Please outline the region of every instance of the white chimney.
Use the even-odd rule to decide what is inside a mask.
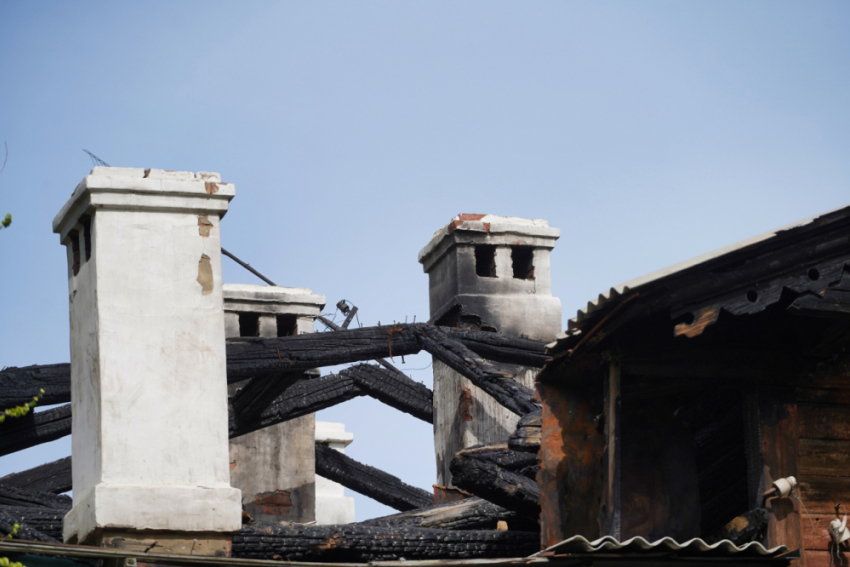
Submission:
[[[228,419],[224,319],[221,276],[220,221],[234,195],[234,185],[220,182],[219,174],[97,167],[79,185],[52,224],[67,249],[71,330],[74,506],[64,520],[64,541],[110,546],[117,537],[156,540],[154,550],[219,555],[229,551],[229,534],[241,528],[241,492],[231,487],[228,463]]]
[[[242,491],[243,504],[247,512],[256,520],[275,522],[284,521],[306,523],[315,520],[316,494],[314,429],[315,431],[315,414],[309,414],[240,436],[230,441],[230,472],[232,485]],[[279,337],[312,332],[315,319],[325,304],[325,296],[312,294],[311,289],[239,284],[224,284],[225,331],[227,337]],[[244,384],[230,384],[231,395]]]

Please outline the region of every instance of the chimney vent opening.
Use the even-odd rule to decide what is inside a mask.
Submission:
[[[256,337],[260,336],[259,327],[259,314],[255,313],[239,313],[239,337]]]
[[[277,337],[293,336],[298,334],[297,321],[297,317],[293,315],[277,315]]]
[[[475,264],[476,274],[480,277],[487,277],[496,278],[496,265],[495,261],[496,247],[493,245],[477,245],[475,248]]]
[[[534,248],[530,246],[512,246],[511,250],[513,273],[513,278],[518,279],[533,280],[535,279],[533,259]]]

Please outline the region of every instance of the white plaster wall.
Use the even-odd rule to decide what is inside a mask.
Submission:
[[[316,474],[316,524],[321,525],[346,524],[355,522],[355,503],[353,498],[344,496],[344,486]],[[353,441],[353,434],[345,431],[345,427],[343,423],[323,422],[316,421],[316,441],[327,445],[333,449],[345,453],[345,447]]]

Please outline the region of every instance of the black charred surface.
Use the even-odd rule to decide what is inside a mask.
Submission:
[[[353,525],[309,526],[287,526],[272,524],[255,524],[244,527],[241,532],[233,537],[232,552],[233,557],[298,561],[353,562],[428,559],[461,559],[525,557],[540,550],[539,534],[532,532],[496,531],[456,531],[420,528]]]
[[[365,521],[359,524],[367,526],[402,527],[418,527],[434,529],[461,530],[494,530],[500,520],[508,523],[508,528],[515,531],[535,531],[539,529],[538,523],[529,521],[522,516],[478,497],[470,497],[462,500],[428,507]]]
[[[429,423],[433,423],[433,392],[425,385],[415,381],[402,373],[377,366],[368,364],[359,364],[351,367],[341,372],[353,379],[358,386],[368,395],[392,407]]]
[[[505,442],[491,445],[471,447],[458,452],[452,460],[450,467],[453,484],[458,487],[505,508],[522,514],[531,519],[537,519],[540,511],[538,500],[538,486],[533,479],[538,469],[536,455],[529,453],[510,450]]]
[[[64,495],[58,495],[47,492],[37,492],[21,489],[0,484],[0,505],[51,508],[70,510],[72,503],[72,499]]]
[[[500,333],[461,328],[439,327],[448,337],[459,342],[483,358],[497,362],[540,368],[552,357],[545,354],[545,342],[522,337],[517,337]]]
[[[718,530],[704,538],[707,543],[712,544],[722,540],[728,540],[737,545],[742,545],[750,542],[759,540],[765,533],[768,523],[768,510],[765,508],[757,508],[735,518]]]
[[[261,374],[253,378],[230,399],[232,409],[241,421],[249,421],[257,417],[283,393],[302,378],[304,373],[300,370],[291,371],[283,369],[275,369]]]
[[[31,412],[22,417],[16,418],[8,417],[0,426],[0,456],[6,455],[33,446],[58,439],[71,433],[71,405],[69,404],[37,413]]]
[[[30,401],[38,395],[40,405],[50,405],[70,402],[70,363],[47,365],[36,365],[24,367],[10,367],[0,371],[0,408],[8,408],[18,406]],[[40,394],[40,389],[44,389],[44,395]]]
[[[516,380],[514,376],[502,371],[495,365],[481,358],[458,341],[449,338],[446,334],[436,327],[428,326],[420,329],[419,337],[425,350],[435,358],[470,380],[473,384],[481,389],[510,411],[520,416],[533,412],[541,407],[533,392]]]
[[[542,439],[542,410],[537,410],[521,418],[515,431],[508,440],[508,447],[513,450],[534,453],[536,454],[540,448]]]
[[[316,443],[316,474],[320,475],[379,502],[401,511],[411,510],[433,504],[433,495],[422,489],[406,484],[396,477],[373,467],[361,463],[324,445]]]
[[[71,457],[67,457],[31,469],[0,478],[0,485],[35,492],[44,492],[56,494],[72,490]]]
[[[55,542],[62,542],[63,517],[67,514],[67,510],[63,509],[6,506],[0,505],[0,530],[3,536],[8,535],[14,523],[18,523],[23,527],[15,537],[16,539]]]

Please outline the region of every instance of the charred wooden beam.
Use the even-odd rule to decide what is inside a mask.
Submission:
[[[68,510],[37,507],[27,507],[5,506],[0,505],[0,532],[8,536],[8,531],[14,523],[19,523],[23,528],[15,538],[20,539],[27,539],[38,541],[60,542],[62,539],[63,519]]]
[[[316,443],[316,473],[381,503],[401,511],[407,511],[433,504],[433,495],[422,489],[406,484],[396,477],[372,467],[361,463],[327,446]]]
[[[509,530],[534,532],[539,529],[538,523],[528,521],[525,517],[478,497],[470,497],[459,501],[446,503],[360,522],[360,525],[369,526],[404,527],[417,527],[434,529],[463,530],[496,529],[499,521],[507,522]]]
[[[67,404],[56,408],[36,413],[31,412],[25,416],[18,418],[7,418],[0,426],[0,456],[5,455],[43,443],[61,438],[71,433],[71,405]]]
[[[533,391],[514,379],[513,375],[503,371],[491,363],[481,358],[461,343],[448,337],[443,331],[431,326],[420,327],[419,338],[424,349],[437,359],[470,380],[473,384],[481,389],[510,411],[520,416],[530,413],[540,408]]]
[[[538,490],[536,482],[529,477],[536,469],[536,455],[510,450],[506,442],[491,445],[472,447],[458,452],[452,460],[450,468],[454,485],[489,501],[532,518],[537,518],[540,512],[538,501]]]
[[[232,409],[240,420],[249,421],[258,416],[279,396],[303,377],[303,370],[286,371],[282,369],[278,369],[264,373],[253,378],[231,398]]]
[[[419,324],[399,324],[391,326],[368,327],[350,330],[342,330],[331,333],[316,333],[277,338],[232,338],[227,341],[228,382],[232,383],[257,376],[267,371],[282,370],[306,370],[314,368],[418,353],[421,349],[416,334]]]
[[[439,327],[448,337],[459,342],[483,358],[501,363],[514,364],[537,368],[541,368],[552,358],[546,354],[546,342],[499,333],[460,328]]]
[[[459,559],[525,557],[539,550],[539,535],[535,533],[508,531],[455,531],[420,528],[390,528],[382,526],[346,525],[314,526],[290,526],[274,524],[254,524],[245,527],[232,539],[232,553],[233,557],[298,561],[355,562],[430,559]]]
[[[0,484],[0,505],[30,507],[52,508],[70,510],[72,503],[72,499],[64,495],[57,495],[47,492],[36,492],[12,487]]]
[[[37,365],[22,367],[10,367],[0,371],[0,410],[21,405],[32,400],[34,396],[39,396],[39,405],[50,405],[70,402],[70,364]],[[44,394],[39,393],[44,389]]]
[[[758,540],[763,536],[768,524],[768,512],[766,508],[757,508],[735,518],[729,522],[720,529],[703,539],[710,544],[723,540],[728,540],[737,545],[742,545],[749,542]]]
[[[515,431],[508,440],[508,447],[513,450],[526,452],[537,453],[541,445],[542,439],[542,410],[538,410],[520,418]]]
[[[368,364],[361,364],[350,367],[340,373],[351,377],[362,390],[368,395],[398,410],[409,414],[429,423],[433,423],[433,392],[425,385],[415,381],[399,371],[395,371]]]
[[[71,464],[71,456],[38,466],[31,469],[0,478],[0,485],[35,492],[43,492],[55,494],[70,491],[72,487]]]

